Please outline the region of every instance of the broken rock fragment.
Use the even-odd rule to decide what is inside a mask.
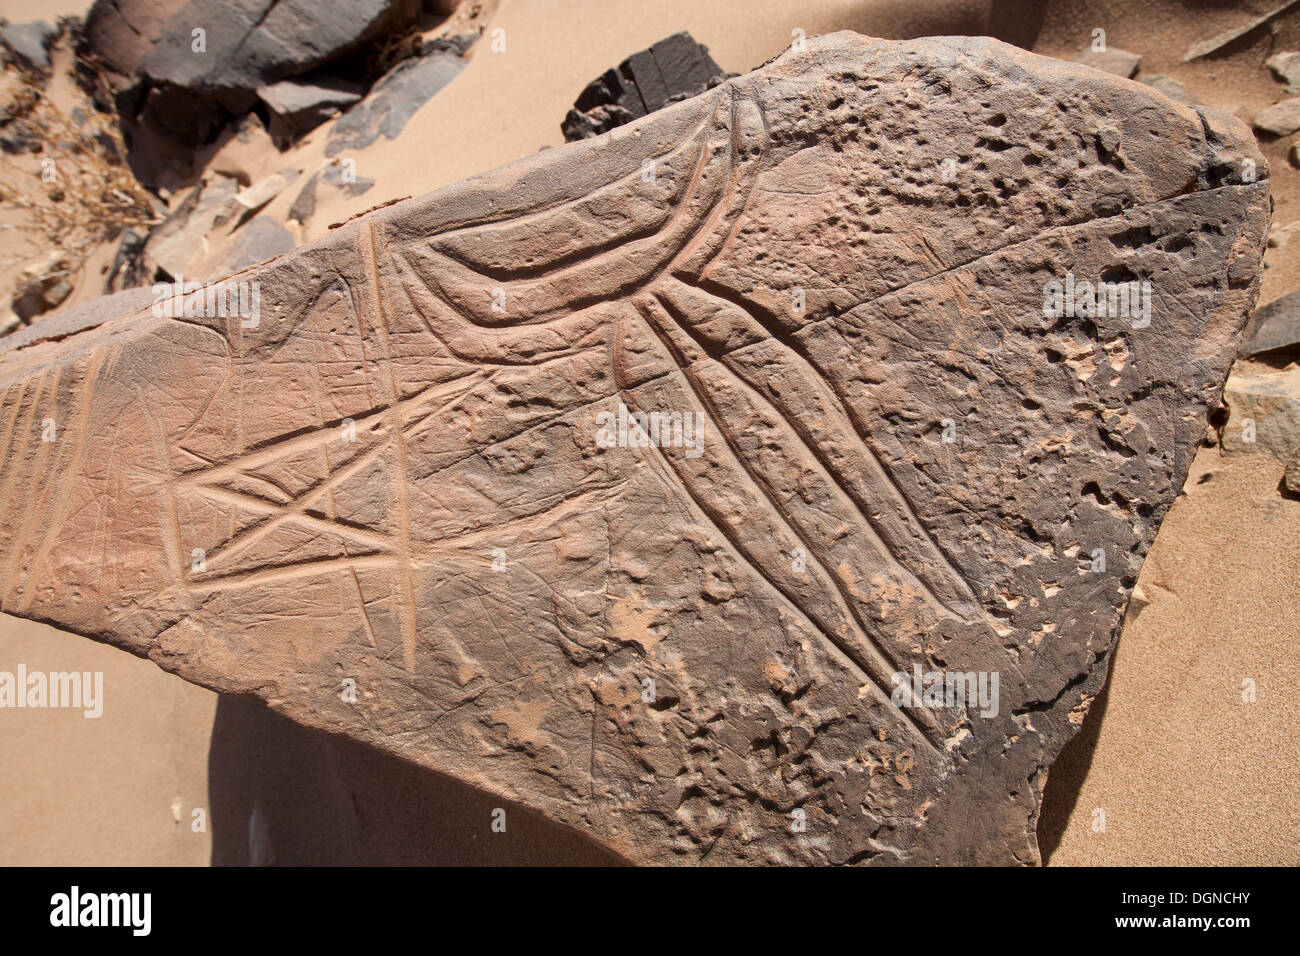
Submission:
[[[404,60],[375,84],[362,102],[350,109],[332,128],[326,146],[326,156],[335,156],[344,151],[362,149],[381,137],[396,139],[412,116],[430,99],[455,78],[464,69],[466,62],[460,55],[441,48],[432,48],[419,56]]]
[[[1300,293],[1291,293],[1272,302],[1256,311],[1244,330],[1239,355],[1249,357],[1272,351],[1300,346]]]
[[[1110,48],[1103,50],[1087,50],[1075,58],[1076,62],[1128,79],[1136,76],[1141,64],[1141,56],[1118,48]]]
[[[1222,434],[1222,446],[1226,454],[1267,453],[1287,464],[1300,450],[1300,368],[1294,366],[1280,371],[1234,371],[1227,381],[1224,398],[1228,411],[1228,420]]]
[[[248,108],[260,87],[309,71],[364,43],[414,23],[420,6],[417,0],[236,0],[221,4],[193,0],[173,15],[156,44],[144,58],[140,69],[152,82],[177,87],[217,99],[234,114]],[[204,56],[195,55],[193,28],[203,29]]]
[[[1268,107],[1255,116],[1254,125],[1257,130],[1277,136],[1285,136],[1300,130],[1300,97],[1285,100]]]
[[[1174,100],[1190,104],[1194,102],[1188,95],[1185,88],[1182,84],[1170,77],[1162,75],[1143,76],[1142,82]]]
[[[322,78],[313,82],[287,80],[259,88],[257,92],[259,97],[292,135],[297,136],[309,131],[362,98],[362,90],[355,85],[333,78]]]
[[[246,210],[237,200],[240,191],[237,179],[218,174],[195,187],[174,212],[151,233],[143,248],[143,261],[146,275],[151,278],[160,271],[170,276],[184,275],[186,265],[203,251],[208,236],[218,224]]]
[[[0,25],[0,47],[24,66],[37,71],[48,72],[51,66],[49,48],[58,33],[57,29],[42,21],[33,21],[24,23]]]
[[[1284,51],[1273,55],[1266,60],[1266,65],[1278,79],[1286,83],[1286,92],[1294,94],[1300,92],[1300,53],[1289,51]]]
[[[216,274],[221,275],[242,270],[288,252],[294,248],[295,243],[292,235],[273,219],[267,216],[258,216],[250,221],[235,233],[225,254],[222,266]]]
[[[263,178],[236,193],[234,200],[246,210],[245,216],[258,211],[265,206],[298,178],[300,172],[290,167],[286,168]]]
[[[1205,40],[1192,44],[1184,54],[1183,61],[1188,62],[1201,57],[1212,55],[1267,24],[1283,13],[1293,9],[1300,0],[1285,0],[1239,25]]]
[[[322,185],[345,192],[349,196],[360,196],[374,186],[375,180],[369,177],[357,176],[353,167],[335,160],[325,165],[310,177],[296,196],[289,210],[289,218],[305,225],[316,212],[318,188]]]
[[[685,31],[670,36],[629,57],[591,82],[581,93],[561,125],[567,142],[596,136],[657,110],[672,102],[699,94],[728,76],[713,60],[706,47],[696,41]]]
[[[368,44],[417,23],[420,0],[229,0],[219,3],[202,0],[98,0],[88,13],[81,54],[94,57],[108,68],[119,112],[127,116],[141,115],[148,124],[190,144],[205,142],[229,117],[242,115],[256,103],[260,89],[315,70]]]
[[[1293,495],[1300,495],[1300,449],[1297,449],[1287,464],[1284,473],[1283,484],[1287,492]]]
[[[216,690],[257,696],[302,724],[337,732],[541,811],[638,863],[1036,864],[1035,824],[1044,776],[1101,686],[1123,609],[1162,518],[1185,478],[1254,300],[1268,216],[1267,164],[1237,120],[1170,101],[1146,87],[981,38],[891,43],[838,33],[630,125],[367,215],[187,300],[122,297],[42,321],[0,352],[0,608],[108,641]]]

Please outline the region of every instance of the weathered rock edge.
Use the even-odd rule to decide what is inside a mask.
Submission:
[[[943,38],[895,44],[840,33],[599,139],[566,146],[358,219],[312,245],[231,278],[261,285],[261,320],[155,317],[134,294],[47,321],[0,353],[0,608],[112,643],[219,692],[255,695],[302,724],[340,733],[534,807],[636,862],[1037,863],[1036,812],[1045,772],[1099,690],[1127,597],[1164,513],[1182,485],[1255,298],[1269,211],[1266,164],[1237,120],[1172,102],[1149,88],[984,39]],[[887,697],[886,671],[913,667],[1001,673],[998,716],[896,707]],[[1153,286],[1150,327],[1110,318],[1043,318],[1043,286],[1069,272],[1080,278],[1146,278]],[[677,448],[597,448],[597,412],[701,409],[707,418],[698,459]],[[57,441],[39,440],[46,418],[57,423]]]

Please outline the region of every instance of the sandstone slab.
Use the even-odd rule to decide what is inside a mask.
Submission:
[[[1036,864],[1035,816],[1046,771],[1100,689],[1119,623],[1144,557],[1201,441],[1253,301],[1268,218],[1267,165],[1235,119],[1175,103],[1142,86],[980,38],[888,43],[840,33],[615,131],[369,214],[288,255],[230,278],[260,291],[257,314],[221,314],[202,296],[169,317],[126,295],[28,329],[0,355],[0,608],[110,642],[219,691],[257,696],[296,721],[346,735],[546,813],[635,862]]]

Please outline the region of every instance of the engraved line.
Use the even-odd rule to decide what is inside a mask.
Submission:
[[[403,593],[401,612],[404,663],[409,674],[415,674],[417,641],[416,618],[417,612],[411,566],[410,513],[407,454],[400,403],[401,395],[394,367],[382,297],[378,257],[378,239],[373,220],[367,224],[369,278],[373,291],[376,316],[372,326],[376,333],[388,372],[391,397],[392,439],[395,444],[397,461],[393,479],[397,502],[397,529],[400,557],[397,572]]]
[[[793,336],[786,334],[775,317],[759,306],[749,302],[741,295],[712,280],[699,279],[696,287],[738,308],[755,319],[779,345],[785,346],[817,379],[823,382],[839,407],[839,411],[853,427],[864,450],[869,453],[863,459],[887,484],[924,542],[936,557],[938,566],[945,574],[951,587],[968,596],[973,605],[978,603],[970,584],[956,567],[951,558],[933,537],[919,515],[914,505],[885,466],[865,427],[840,388],[830,376],[824,374]],[[948,608],[959,617],[966,618],[954,608]],[[933,592],[936,588],[935,582],[927,582]],[[917,569],[918,576],[926,573],[924,569]]]
[[[921,738],[925,744],[937,750],[942,742],[938,732],[926,726],[925,722],[933,719],[924,713],[915,716],[897,707],[883,687],[888,685],[887,676],[883,684],[829,629],[814,618],[750,555],[748,549],[722,516],[716,513],[703,498],[693,493],[678,469],[659,448],[651,446],[650,457],[662,462],[678,476],[670,485],[681,489],[705,516],[743,562],[784,600],[810,628],[824,638],[827,649],[847,662],[848,666],[881,694],[891,709],[903,719]],[[638,404],[626,390],[621,395],[625,404],[638,410]],[[732,455],[737,455],[729,437],[727,443]],[[741,460],[741,467],[748,473],[750,468]],[[799,535],[786,524],[793,537]],[[766,495],[766,491],[755,481],[756,486]],[[784,523],[778,509],[776,517]],[[846,620],[852,620],[851,615],[845,613]]]

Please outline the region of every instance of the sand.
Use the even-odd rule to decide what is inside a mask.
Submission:
[[[1047,810],[1039,834],[1054,865],[1300,865],[1300,809],[1294,791],[1300,756],[1300,661],[1296,612],[1300,602],[1300,501],[1282,499],[1277,491],[1283,467],[1266,455],[1225,459],[1213,448],[1202,451],[1146,562],[1138,586],[1149,605],[1129,610],[1107,690],[1049,777]],[[1244,700],[1246,681],[1253,681],[1254,701]],[[1093,829],[1100,809],[1105,831]]]
[[[504,838],[490,834],[486,816],[503,801],[351,743],[301,729],[250,701],[221,700],[122,652],[44,627],[0,616],[0,669],[99,669],[105,673],[107,708],[99,721],[60,711],[0,711],[0,863],[609,862],[608,856],[576,835],[507,804],[511,823]],[[1280,467],[1264,458],[1224,461],[1212,447],[1199,455],[1186,493],[1172,509],[1138,585],[1149,604],[1129,620],[1115,656],[1111,683],[1049,779],[1040,834],[1051,865],[1151,863],[1296,863],[1300,799],[1294,793],[1300,720],[1295,700],[1300,505],[1277,494]],[[358,174],[377,181],[361,198],[325,201],[297,238],[313,239],[337,222],[387,200],[425,192],[562,142],[559,123],[576,94],[596,74],[668,33],[688,28],[726,70],[745,71],[781,51],[796,28],[811,34],[846,28],[885,37],[988,31],[991,14],[1005,26],[1013,4],[946,0],[815,0],[795,6],[781,0],[641,3],[586,0],[503,0],[487,25],[505,30],[505,53],[480,44],[463,74],[415,115],[399,140],[377,142],[358,157]],[[1278,49],[1300,49],[1300,15],[1290,15],[1213,59],[1181,64],[1187,46],[1242,21],[1233,5],[1186,7],[1175,0],[1056,2],[1036,15],[1013,12],[1009,19],[1045,54],[1070,58],[1104,25],[1110,44],[1143,54],[1143,73],[1173,75],[1196,98],[1247,118],[1285,95],[1262,61]],[[208,168],[226,163],[253,179],[291,164],[310,173],[324,161],[325,126],[284,155],[264,143],[219,154]],[[1272,166],[1276,225],[1300,219],[1300,177],[1285,157],[1296,136],[1262,144]],[[1268,251],[1261,304],[1300,287],[1294,247]],[[0,16],[21,20],[83,10],[87,0],[51,4],[0,0]],[[283,223],[296,190],[291,189],[264,211]],[[192,833],[189,824],[194,807],[209,809],[207,833]],[[1255,703],[1241,701],[1241,680],[1256,681]],[[1105,811],[1106,831],[1092,830],[1097,808]]]
[[[40,19],[52,24],[63,16],[84,16],[93,4],[93,0],[0,0],[0,16],[13,23],[21,23]]]
[[[0,862],[6,865],[200,865],[208,863],[211,849],[211,826],[195,831],[193,810],[209,807],[207,764],[216,695],[159,670],[150,662],[44,625],[5,616],[0,623],[0,671],[15,672],[20,661],[32,671],[101,671],[104,675],[104,712],[96,719],[72,709],[7,709],[0,712]]]

